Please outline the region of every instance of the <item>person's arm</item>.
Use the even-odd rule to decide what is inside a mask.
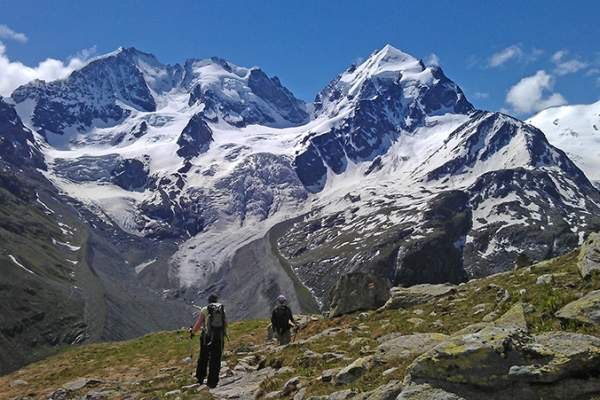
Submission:
[[[201,311],[200,314],[196,323],[193,328],[190,328],[190,332],[192,335],[203,327],[202,326],[205,316],[201,309]]]
[[[300,324],[294,319],[293,314],[290,308],[288,306],[289,314],[289,319],[297,329],[298,328],[300,327]]]

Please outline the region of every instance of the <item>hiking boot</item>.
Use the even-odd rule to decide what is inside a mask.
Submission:
[[[207,386],[212,389],[213,387],[214,389],[217,385],[217,383],[207,383]]]

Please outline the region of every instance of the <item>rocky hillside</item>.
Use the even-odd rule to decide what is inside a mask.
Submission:
[[[267,337],[267,319],[241,321],[231,325],[219,386],[213,389],[194,384],[189,356],[197,357],[197,339],[192,343],[184,330],[151,334],[128,342],[74,346],[59,355],[0,378],[3,398],[93,399],[108,398],[171,399],[282,398],[307,399],[513,399],[517,398],[572,399],[592,399],[600,397],[600,321],[597,316],[600,293],[599,267],[600,235],[593,233],[581,249],[551,260],[533,263],[522,256],[511,271],[457,285],[417,285],[409,288],[393,287],[388,291],[387,302],[377,309],[356,310],[339,316],[298,315],[303,327],[290,345],[279,347]],[[379,283],[354,288],[352,304],[368,308]],[[342,293],[332,293],[332,297],[350,299]]]

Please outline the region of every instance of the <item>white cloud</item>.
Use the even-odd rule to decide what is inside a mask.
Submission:
[[[560,93],[552,93],[544,98],[544,92],[548,91],[552,91],[554,83],[554,77],[548,74],[544,71],[540,70],[533,76],[524,78],[518,83],[510,89],[506,97],[506,102],[511,105],[514,111],[520,114],[525,114],[540,111],[548,107],[568,104],[566,100]]]
[[[0,39],[10,39],[18,41],[24,43],[28,41],[28,39],[25,35],[25,34],[15,32],[7,26],[3,24],[0,24]]]
[[[478,99],[488,99],[489,97],[489,93],[477,92],[474,95],[475,98]]]
[[[433,53],[432,53],[426,58],[425,63],[426,65],[431,66],[439,66],[439,62],[440,60],[438,56]]]
[[[523,52],[520,47],[516,45],[513,45],[491,56],[488,61],[488,66],[493,67],[497,67],[513,59],[521,59],[523,56]]]
[[[579,70],[587,68],[589,64],[575,59],[565,60],[564,58],[568,55],[568,51],[563,50],[557,52],[553,55],[552,60],[556,66],[555,73],[560,76],[578,72]]]
[[[29,67],[19,62],[11,62],[6,55],[6,48],[2,42],[0,42],[0,96],[9,97],[16,88],[33,80],[38,79],[48,81],[65,78],[74,70],[82,67],[90,55],[94,54],[96,51],[95,47],[84,50],[68,60],[67,66],[61,61],[49,58],[42,62],[36,67]]]

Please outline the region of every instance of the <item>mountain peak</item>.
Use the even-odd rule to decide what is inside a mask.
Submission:
[[[381,50],[374,52],[365,64],[367,66],[376,68],[375,72],[396,71],[402,71],[413,70],[417,72],[423,71],[424,67],[420,61],[408,54],[388,44]]]

